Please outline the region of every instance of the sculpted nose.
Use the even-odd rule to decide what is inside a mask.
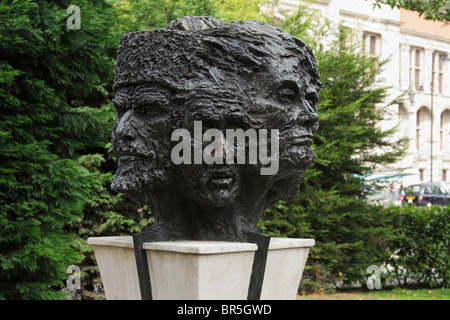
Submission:
[[[318,114],[316,110],[310,102],[306,99],[302,99],[302,103],[301,110],[297,116],[297,122],[300,127],[305,127],[309,129],[313,132],[317,130],[319,126],[319,118]]]
[[[318,114],[314,112],[315,113],[306,114],[302,114],[298,115],[297,119],[297,123],[302,127],[306,127],[311,129],[313,131],[317,130],[319,125],[319,121],[318,123],[319,118]]]
[[[130,110],[124,114],[117,123],[114,131],[115,139],[121,141],[131,141],[135,139],[137,135],[133,119],[132,110]]]

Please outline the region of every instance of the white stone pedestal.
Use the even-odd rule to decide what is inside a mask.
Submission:
[[[141,296],[132,236],[126,237],[96,237],[87,239],[88,244],[93,245],[94,251],[99,268],[107,300],[140,300]]]
[[[313,239],[277,238],[271,238],[267,259],[265,272],[261,296],[261,300],[295,300],[310,248],[316,243]]]
[[[257,244],[230,242],[200,241],[180,241],[178,242],[163,242],[147,243],[142,246],[147,252],[152,288],[153,299],[196,300],[245,300],[247,297],[255,252],[257,248]]]
[[[207,300],[243,300],[247,298],[255,251],[257,250],[256,244],[248,243],[209,241],[175,241],[167,242],[144,243],[143,247],[146,251],[150,273],[153,299]],[[105,290],[106,300],[137,300],[141,299],[132,237],[98,237],[88,239],[88,243],[93,246]],[[270,243],[262,291],[260,299],[295,299],[310,247],[314,245],[314,240],[308,239],[298,239],[272,238]]]

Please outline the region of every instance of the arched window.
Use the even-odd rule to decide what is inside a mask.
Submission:
[[[417,148],[420,153],[430,153],[430,134],[431,114],[428,108],[422,107],[418,110],[417,115],[416,135],[417,141]]]
[[[440,140],[441,144],[440,146],[443,153],[450,156],[450,109],[446,109],[441,115],[440,126]]]

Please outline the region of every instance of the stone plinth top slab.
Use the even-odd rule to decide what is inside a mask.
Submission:
[[[315,240],[313,239],[309,239],[287,238],[276,238],[272,237],[270,241],[269,248],[269,250],[290,249],[296,248],[311,247],[315,245]]]
[[[118,247],[130,248],[134,248],[132,236],[109,236],[105,237],[92,237],[87,239],[87,243],[91,245],[111,246]]]
[[[202,254],[208,254],[224,252],[249,251],[255,251],[257,247],[255,244],[249,243],[231,242],[213,241],[170,241],[166,242],[162,242],[148,243],[144,244],[144,249],[157,250],[164,250],[178,252]],[[281,238],[271,238],[269,249],[274,250],[293,248],[310,247],[315,246],[315,239]],[[114,246],[118,247],[133,248],[133,241],[131,236],[110,236],[106,237],[92,237],[88,239],[88,244],[93,245]]]
[[[257,245],[252,243],[229,242],[215,241],[170,241],[166,242],[161,242],[145,243],[143,246],[144,249],[149,250],[154,250],[174,252],[184,253],[199,254],[215,254],[235,252],[253,251],[257,251]]]

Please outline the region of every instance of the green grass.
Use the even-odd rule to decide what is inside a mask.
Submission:
[[[450,300],[450,289],[410,289],[394,288],[396,289],[389,290],[353,291],[339,292],[332,294],[315,294],[302,296],[298,296],[298,299],[303,300]]]

